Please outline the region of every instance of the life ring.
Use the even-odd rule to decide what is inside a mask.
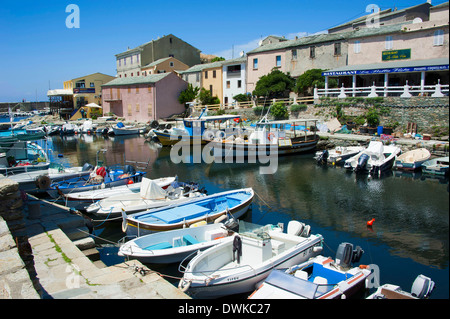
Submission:
[[[41,175],[36,179],[35,183],[38,188],[42,190],[45,190],[49,188],[51,184],[51,179],[46,175]]]
[[[275,134],[273,132],[269,132],[267,136],[267,138],[270,142],[272,140],[271,137],[271,136],[275,137]]]
[[[223,131],[217,131],[216,133],[216,137],[220,140],[224,140],[226,136],[226,133]]]

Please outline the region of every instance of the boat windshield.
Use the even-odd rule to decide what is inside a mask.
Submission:
[[[263,240],[269,240],[270,238],[268,232],[276,228],[276,226],[269,224],[264,226],[247,222],[240,220],[239,223],[239,233],[240,235],[256,239]]]

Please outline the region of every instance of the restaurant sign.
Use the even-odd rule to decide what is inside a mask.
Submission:
[[[434,65],[426,66],[408,67],[386,68],[373,69],[361,70],[336,71],[330,71],[322,72],[322,76],[340,76],[363,75],[374,74],[397,73],[417,72],[430,71],[440,71],[449,70],[449,65],[448,64],[444,65]]]
[[[93,93],[95,93],[95,88],[74,88],[73,91],[74,94]]]
[[[403,49],[399,50],[394,50],[382,51],[382,61],[400,60],[409,59],[411,58],[411,49]]]

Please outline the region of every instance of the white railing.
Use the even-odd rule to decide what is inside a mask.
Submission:
[[[449,85],[442,85],[439,83],[435,85],[412,86],[408,85],[408,80],[404,86],[375,86],[375,84],[369,87],[347,87],[322,89],[314,88],[314,100],[324,96],[329,97],[335,97],[342,98],[360,96],[368,97],[389,96],[397,96],[407,98],[414,96],[422,96],[441,97],[448,96],[449,89]]]

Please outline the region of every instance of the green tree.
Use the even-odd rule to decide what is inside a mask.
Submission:
[[[294,86],[295,80],[288,74],[286,74],[279,70],[275,68],[270,73],[261,77],[256,84],[255,90],[252,93],[253,95],[258,97],[279,98],[284,98],[288,97],[290,92]]]
[[[220,100],[216,97],[214,97],[212,96],[210,91],[205,89],[206,88],[201,88],[198,97],[202,105],[220,104]]]
[[[178,101],[182,104],[186,104],[186,103],[194,101],[198,94],[199,90],[198,86],[194,88],[192,84],[189,84],[187,89],[181,92],[178,98]]]
[[[288,110],[288,108],[281,102],[275,102],[277,103],[273,104],[270,110],[270,112],[274,117],[276,120],[287,119],[289,115]]]
[[[214,62],[221,61],[225,61],[225,58],[221,57],[216,57],[212,59],[211,62],[211,63]]]
[[[311,95],[315,86],[318,88],[325,88],[325,77],[321,74],[326,70],[318,69],[310,69],[298,77],[295,85],[294,90],[297,94]],[[330,88],[337,87],[337,81],[334,79],[329,79],[328,86]]]

